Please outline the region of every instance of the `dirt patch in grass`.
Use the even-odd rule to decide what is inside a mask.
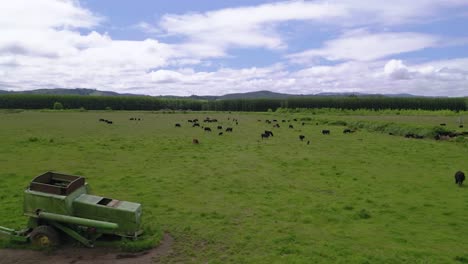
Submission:
[[[120,252],[116,249],[112,248],[87,248],[67,247],[61,248],[51,252],[46,252],[30,250],[6,249],[0,249],[0,263],[11,264],[17,263],[28,264],[85,264],[137,264],[154,263],[154,259],[156,259],[167,255],[171,253],[172,247],[174,240],[167,232],[163,237],[159,246],[151,250],[135,253],[128,253]]]

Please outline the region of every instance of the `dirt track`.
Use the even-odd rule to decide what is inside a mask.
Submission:
[[[152,263],[155,258],[167,255],[170,253],[173,242],[173,238],[168,234],[164,234],[163,239],[158,247],[149,251],[133,254],[122,253],[114,249],[104,248],[95,248],[91,249],[85,248],[77,248],[69,247],[57,250],[51,253],[31,250],[0,249],[0,263],[8,264],[12,264],[16,263],[21,264],[102,264],[141,264]]]

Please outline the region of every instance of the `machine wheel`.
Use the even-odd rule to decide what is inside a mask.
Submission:
[[[52,227],[50,226],[43,225],[36,227],[30,234],[30,239],[32,244],[39,247],[46,248],[55,247],[59,245],[60,241],[60,236],[58,232]]]

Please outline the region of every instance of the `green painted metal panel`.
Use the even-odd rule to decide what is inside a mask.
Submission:
[[[98,196],[83,194],[73,201],[73,207],[75,208],[76,216],[84,218],[89,218],[116,223],[120,226],[114,232],[132,235],[139,231],[141,219],[141,204],[124,201],[120,201],[108,198]]]
[[[67,215],[73,215],[73,200],[77,197],[83,194],[87,193],[87,185],[86,185],[79,188],[69,195],[68,196],[58,195],[35,191],[28,189],[24,191],[24,214],[30,216],[36,216],[36,212],[39,210],[48,212],[53,213]]]
[[[110,222],[102,221],[71,216],[69,216],[57,214],[46,212],[40,212],[38,215],[39,219],[43,219],[60,222],[65,223],[98,228],[103,229],[110,229],[110,230],[118,228],[118,224]]]

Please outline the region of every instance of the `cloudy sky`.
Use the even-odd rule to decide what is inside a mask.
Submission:
[[[323,92],[400,93],[437,96],[468,96],[468,0],[350,0],[278,1],[246,0],[170,0],[17,0],[0,2],[0,89],[17,91],[44,88],[90,88],[128,93],[156,95],[211,95],[262,90],[300,94],[313,94]]]

